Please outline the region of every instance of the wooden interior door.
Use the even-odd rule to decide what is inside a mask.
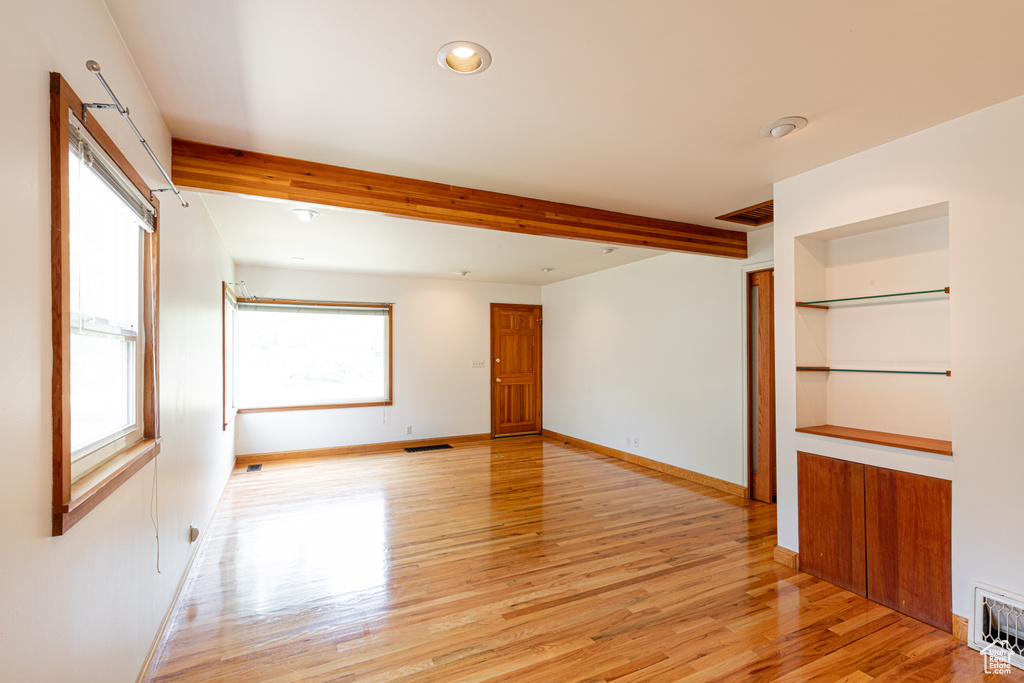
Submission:
[[[775,385],[774,358],[774,303],[773,270],[769,269],[749,273],[747,285],[748,297],[748,432],[750,496],[755,500],[774,504],[776,497]]]
[[[541,431],[541,373],[542,367],[541,306],[529,305],[495,304],[491,303],[491,337],[492,435],[496,437],[537,433]]]
[[[802,452],[798,452],[798,478],[799,554],[800,570],[863,596],[867,596],[867,581],[865,535],[865,508],[864,465]]]

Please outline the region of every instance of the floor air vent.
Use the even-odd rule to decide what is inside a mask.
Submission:
[[[433,445],[413,447],[408,447],[403,450],[410,453],[437,450],[449,449],[454,448],[448,444],[440,444],[438,445]]]
[[[257,471],[261,471],[262,465],[263,464],[250,464],[252,465],[248,465],[246,471],[249,472]]]
[[[986,655],[986,671],[992,673],[1004,673],[996,670],[1004,663],[1024,670],[1024,597],[1006,592],[987,585],[975,582],[972,586],[974,601],[970,630],[969,645]]]

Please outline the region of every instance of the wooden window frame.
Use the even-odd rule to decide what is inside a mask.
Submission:
[[[71,339],[70,276],[69,111],[73,112],[79,122],[144,197],[153,197],[150,189],[92,115],[85,117],[82,101],[59,73],[50,73],[51,229],[52,338],[53,348],[52,391],[53,441],[52,536],[63,535],[157,455],[160,449],[158,351],[159,283],[159,203],[154,197],[151,201],[157,212],[153,232],[143,234],[142,294],[143,298],[142,345],[143,396],[142,401],[142,438],[120,450],[102,465],[73,481],[71,471],[70,408],[70,357]]]
[[[222,417],[223,431],[226,431],[238,412],[236,405],[237,399],[235,388],[237,381],[237,352],[232,348],[232,355],[229,360],[228,353],[229,339],[228,330],[230,324],[232,332],[230,340],[233,347],[237,342],[237,327],[236,323],[238,299],[227,282],[222,281],[222,296],[221,300],[222,314],[222,366],[223,408]],[[228,365],[230,360],[232,364],[232,373],[229,384]],[[232,312],[229,316],[229,305]]]
[[[311,300],[238,298],[236,304],[257,303],[284,305],[293,305],[299,307],[312,307],[316,306],[387,309],[387,336],[388,352],[387,365],[388,379],[387,388],[388,394],[386,399],[373,401],[341,403],[245,408],[237,408],[235,412],[239,414],[293,411],[393,406],[394,396],[393,368],[394,346],[393,341],[394,305],[390,303],[338,302],[315,301]]]

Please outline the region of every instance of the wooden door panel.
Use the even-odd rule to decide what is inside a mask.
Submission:
[[[498,423],[510,431],[517,432],[526,431],[533,428],[536,422],[536,414],[537,410],[533,383],[524,383],[518,384],[504,383],[495,390],[500,394],[497,403],[501,412],[498,416]]]
[[[516,315],[514,311],[504,310],[496,310],[494,317],[494,325],[495,329],[503,331],[511,331],[515,330]]]
[[[537,347],[539,341],[537,337],[532,337],[512,334],[502,336],[499,341],[499,349],[495,360],[498,365],[499,375],[503,377],[507,375],[533,375],[537,369],[538,351]]]
[[[800,569],[834,584],[863,596],[867,593],[865,537],[864,466],[860,464],[798,452],[798,497]]]
[[[866,527],[868,582],[868,598],[946,631],[952,630],[951,561],[951,482],[944,480],[867,465],[865,472]]]
[[[540,331],[541,307],[535,306],[492,304],[492,434],[496,436],[539,432],[541,428],[541,335]]]
[[[748,274],[748,308],[751,314],[748,319],[748,357],[750,394],[748,400],[750,411],[748,428],[750,435],[750,494],[753,499],[770,503],[775,502],[776,488],[774,334],[774,312],[773,271],[767,270]]]
[[[896,610],[899,600],[899,559],[896,552],[899,543],[897,518],[898,512],[894,471],[867,466],[865,478],[866,517],[866,545],[869,564],[868,569],[869,598]],[[881,552],[882,548],[889,549],[893,552]]]
[[[508,333],[504,333],[499,336],[497,343],[498,347],[493,360],[497,365],[495,369],[498,376],[517,373],[516,364],[516,337],[513,331]]]
[[[514,352],[514,373],[534,376],[537,370],[539,336],[535,335],[526,336],[522,335],[517,337]]]

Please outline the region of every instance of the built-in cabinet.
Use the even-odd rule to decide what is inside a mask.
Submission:
[[[951,631],[951,482],[941,479],[800,452],[798,456],[799,558],[801,570],[944,630]]]
[[[949,206],[943,203],[806,234],[794,239],[795,370],[798,466],[799,562],[802,570],[939,628],[951,631],[952,608],[951,563],[952,389],[956,376],[951,349],[950,316],[958,285],[949,278]]]
[[[866,577],[866,556],[864,466],[860,464],[798,452],[798,475],[799,547],[800,569],[862,596],[867,596]]]

